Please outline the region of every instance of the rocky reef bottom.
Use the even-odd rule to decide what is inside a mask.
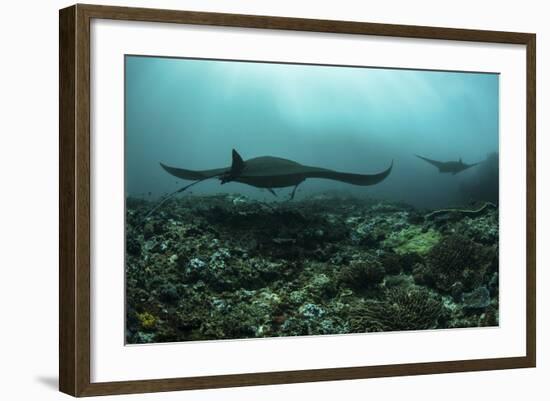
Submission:
[[[270,337],[495,326],[499,320],[498,250],[498,207],[489,203],[472,209],[420,210],[402,204],[331,194],[314,195],[303,200],[267,203],[237,195],[187,196],[168,202],[150,216],[145,216],[155,203],[133,198],[127,198],[126,223],[126,341],[131,344],[142,343]]]

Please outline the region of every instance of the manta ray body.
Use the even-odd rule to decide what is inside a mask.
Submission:
[[[287,159],[269,156],[257,157],[244,161],[237,151],[232,150],[232,166],[208,170],[189,170],[167,166],[161,163],[162,168],[172,175],[187,180],[200,181],[211,178],[218,178],[222,184],[229,182],[238,182],[259,188],[266,188],[274,194],[273,188],[294,187],[291,198],[293,198],[298,185],[309,178],[324,178],[361,186],[373,185],[382,181],[390,174],[393,164],[383,172],[375,174],[361,174],[345,173],[323,168],[304,165]]]
[[[294,187],[289,199],[293,199],[297,188],[302,182],[309,178],[318,178],[334,180],[360,186],[374,185],[384,180],[391,172],[393,165],[393,160],[387,169],[379,173],[373,174],[362,174],[346,173],[318,167],[303,165],[294,161],[278,157],[264,156],[253,158],[245,161],[235,149],[232,150],[232,166],[206,170],[191,170],[173,167],[160,163],[161,167],[170,174],[181,179],[194,181],[166,196],[152,209],[147,213],[146,218],[169,199],[175,195],[202,181],[213,178],[218,178],[222,184],[229,182],[240,182],[254,187],[267,189],[275,196],[274,188]]]
[[[451,173],[453,176],[465,170],[480,164],[481,163],[468,164],[464,163],[460,157],[458,161],[453,161],[443,162],[430,159],[419,155],[414,155],[421,159],[438,168],[440,173]]]

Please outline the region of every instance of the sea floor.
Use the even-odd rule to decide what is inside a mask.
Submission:
[[[127,198],[126,223],[126,341],[131,344],[147,343],[412,330],[497,326],[499,317],[498,252],[498,208],[491,204],[480,204],[467,209],[419,210],[406,205],[329,193],[317,195],[301,200],[264,203],[238,195],[186,196],[168,202],[147,218],[146,213],[154,206],[153,202],[132,198]]]

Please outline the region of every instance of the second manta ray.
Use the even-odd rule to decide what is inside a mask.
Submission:
[[[453,161],[443,162],[434,160],[424,157],[418,155],[414,155],[417,157],[429,163],[438,168],[440,173],[451,173],[453,176],[469,168],[476,166],[481,163],[468,164],[464,163],[460,157],[458,161]]]
[[[229,182],[238,182],[250,185],[255,187],[268,189],[272,194],[276,195],[272,188],[294,187],[289,199],[293,199],[298,185],[309,178],[320,178],[334,180],[360,186],[374,185],[384,180],[391,172],[393,165],[393,161],[387,169],[379,173],[373,174],[359,174],[339,172],[333,170],[305,165],[286,159],[269,156],[256,157],[245,161],[234,148],[232,154],[232,163],[229,167],[206,170],[191,170],[172,167],[160,163],[163,169],[172,175],[182,179],[195,181],[165,197],[155,208],[148,213],[149,215],[171,197],[202,181],[212,178],[218,178],[222,184]]]

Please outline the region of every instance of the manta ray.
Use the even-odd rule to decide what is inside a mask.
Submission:
[[[480,164],[480,162],[472,164],[463,163],[462,158],[457,161],[453,161],[443,162],[430,159],[419,155],[414,155],[417,157],[429,163],[438,168],[440,173],[451,173],[453,176],[465,170]]]
[[[374,185],[384,180],[391,172],[393,165],[393,160],[387,169],[381,172],[373,174],[360,174],[340,172],[325,168],[303,165],[297,162],[282,158],[270,156],[263,156],[245,160],[233,148],[231,166],[206,170],[191,170],[173,167],[160,163],[161,167],[170,174],[181,179],[194,181],[164,198],[149,214],[174,195],[184,191],[191,186],[208,179],[215,178],[219,179],[222,185],[229,182],[237,182],[246,184],[254,187],[267,189],[275,196],[274,188],[294,187],[290,196],[292,200],[298,186],[308,178],[317,178],[334,180],[360,186]]]

